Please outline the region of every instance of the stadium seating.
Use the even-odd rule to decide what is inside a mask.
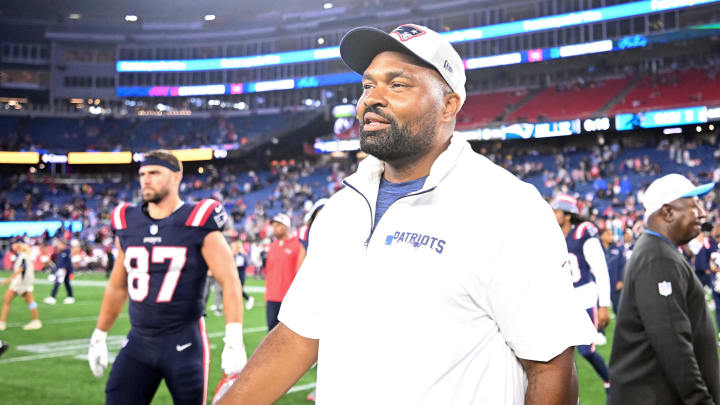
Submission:
[[[302,112],[239,116],[227,118],[143,118],[128,119],[102,118],[34,118],[11,116],[0,116],[0,144],[6,149],[44,149],[55,153],[90,150],[126,150],[141,151],[160,148],[183,148],[212,145],[229,144],[253,145],[250,141],[260,142],[274,136],[278,136],[289,130],[304,126],[320,113]],[[9,142],[14,138],[18,138],[16,142]]]
[[[648,76],[642,79],[636,87],[631,91],[617,104],[610,110],[611,114],[642,111],[657,109],[703,105],[708,103],[720,101],[720,78],[717,74],[711,75],[715,77],[712,81],[707,72],[699,69],[691,69],[686,71],[672,72]]]
[[[529,122],[554,121],[568,119],[591,117],[608,103],[616,95],[628,85],[628,80],[623,78],[616,78],[590,84],[585,87],[573,87],[569,89],[562,89],[558,87],[551,87],[543,90],[535,96],[528,102],[507,116],[507,121],[514,122],[518,121]]]
[[[526,91],[510,91],[468,95],[464,105],[457,116],[457,130],[477,128],[495,121],[499,121],[506,113],[527,96]]]

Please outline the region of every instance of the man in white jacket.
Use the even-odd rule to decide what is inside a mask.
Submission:
[[[593,342],[596,331],[581,307],[575,305],[564,240],[550,208],[535,189],[473,151],[467,142],[454,134],[455,116],[465,100],[463,62],[447,40],[426,27],[405,23],[388,34],[373,28],[355,28],[343,38],[339,52],[349,68],[363,75],[364,92],[357,106],[361,127],[361,148],[370,155],[328,202],[312,228],[307,257],[287,295],[279,316],[280,324],[264,339],[222,404],[269,404],[279,399],[317,360],[318,364],[318,404],[577,404],[577,382],[573,359],[573,346]]]

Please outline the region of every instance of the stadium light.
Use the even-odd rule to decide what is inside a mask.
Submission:
[[[205,21],[215,21],[216,17],[214,14],[206,14],[204,18]]]
[[[324,3],[323,6],[324,9],[331,9],[333,7],[333,3],[331,3],[327,2],[329,3]]]
[[[76,20],[81,18],[81,14],[77,13],[70,13],[68,17],[69,19],[73,19]]]
[[[323,45],[325,43],[325,39],[323,37],[319,37],[317,40],[317,42],[319,45]]]
[[[135,15],[126,15],[125,17],[125,21],[130,22],[136,22],[138,19],[139,18]]]

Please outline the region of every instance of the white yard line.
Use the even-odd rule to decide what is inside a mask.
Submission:
[[[107,281],[101,280],[72,280],[72,286],[94,287],[103,287],[103,288],[107,285]],[[247,286],[243,288],[245,292],[254,293],[265,293],[265,286]],[[36,278],[33,284],[48,285],[54,285],[54,282],[49,281],[47,278]],[[0,277],[0,282],[6,279],[1,277]]]
[[[4,358],[0,359],[0,364],[28,361],[67,356],[75,356],[87,353],[89,341],[89,338],[85,339],[77,339],[26,345],[17,346],[15,350],[30,352],[35,354],[24,356]],[[123,341],[126,336],[114,335],[108,337],[108,345],[110,350],[119,350]],[[267,327],[244,328],[244,334],[267,332]],[[214,332],[208,334],[208,338],[216,338],[225,336],[225,332]]]
[[[93,321],[97,320],[98,316],[87,316],[85,317],[59,318],[59,319],[41,320],[44,325],[55,324],[61,324],[81,322]],[[14,322],[6,324],[9,327],[15,327],[22,326],[27,322]],[[120,314],[118,318],[126,318],[129,316],[126,314]]]
[[[288,390],[288,394],[291,393],[308,390],[315,388],[316,384],[317,383],[307,383],[309,384],[297,385],[294,386]]]

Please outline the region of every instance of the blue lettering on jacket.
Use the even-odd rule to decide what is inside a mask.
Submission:
[[[425,247],[434,250],[437,254],[442,254],[445,247],[446,241],[434,236],[417,233],[396,231],[394,234],[387,235],[384,244],[388,246],[400,242],[409,244],[416,248]]]

